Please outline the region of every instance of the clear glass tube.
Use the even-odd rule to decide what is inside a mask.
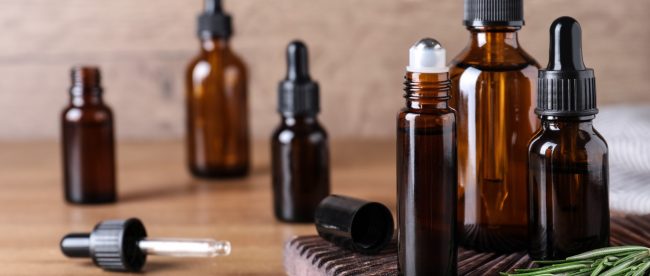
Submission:
[[[231,244],[227,241],[218,241],[210,239],[194,239],[172,238],[155,238],[153,239],[144,239],[139,242],[139,248],[148,255],[170,256],[177,257],[207,257],[226,256],[230,254],[231,250]]]

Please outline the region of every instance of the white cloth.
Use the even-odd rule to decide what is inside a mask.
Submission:
[[[650,214],[650,105],[616,105],[601,107],[594,124],[596,129],[603,135],[609,146],[610,182],[609,181],[610,207],[613,211],[635,214]]]

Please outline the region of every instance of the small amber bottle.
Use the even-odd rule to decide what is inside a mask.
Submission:
[[[232,34],[231,17],[223,12],[220,0],[205,0],[205,10],[198,18],[198,32],[201,42],[201,53],[189,64],[186,75],[186,102],[187,156],[189,169],[194,176],[209,178],[239,177],[246,175],[249,169],[249,138],[247,100],[247,72],[244,64],[240,58],[233,53],[229,45],[229,39]]]
[[[271,139],[272,153],[272,179],[275,217],[279,220],[289,222],[313,222],[316,208],[322,199],[328,196],[330,192],[329,173],[329,152],[326,132],[316,118],[319,111],[319,88],[318,83],[312,80],[309,74],[308,63],[308,53],[306,45],[299,41],[295,41],[288,45],[287,54],[288,69],[286,78],[279,84],[278,103],[278,111],[282,117],[282,121],[280,125],[274,132]]]
[[[113,115],[109,107],[103,103],[102,96],[103,91],[100,82],[100,70],[95,67],[76,67],[72,69],[72,85],[70,89],[71,100],[62,113],[62,140],[64,183],[65,197],[68,202],[82,204],[110,203],[116,200],[115,152],[114,147]]]
[[[448,106],[450,83],[448,69],[445,65],[445,49],[435,40],[428,38],[421,40],[410,49],[410,60],[405,79],[405,92],[406,106],[397,116],[397,163],[398,241],[398,262],[400,273],[405,276],[426,275],[456,275],[457,258],[456,223],[457,170],[456,157],[456,123],[454,110]]]
[[[527,172],[526,159],[528,141],[540,124],[534,113],[536,94],[538,63],[521,48],[518,39],[518,32],[523,25],[523,0],[465,0],[465,23],[470,33],[470,43],[451,63],[452,90],[450,104],[456,111],[458,132],[458,154],[459,184],[458,219],[461,243],[466,247],[481,250],[506,252],[524,250],[527,243]]]
[[[594,249],[608,246],[610,230],[609,223],[608,186],[608,149],[606,141],[593,127],[592,121],[597,113],[594,71],[585,67],[582,56],[581,43],[581,27],[575,19],[568,17],[561,17],[554,21],[550,29],[551,42],[548,68],[539,72],[539,99],[536,111],[542,121],[542,126],[531,141],[529,146],[530,236],[530,254],[535,259],[563,259],[569,256]]]

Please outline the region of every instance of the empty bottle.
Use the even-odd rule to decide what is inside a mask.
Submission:
[[[330,194],[329,171],[329,152],[326,132],[317,119],[317,115],[320,111],[319,100],[319,88],[318,83],[312,80],[309,74],[307,46],[299,41],[294,41],[287,47],[287,60],[288,68],[286,78],[279,84],[278,103],[278,111],[282,118],[281,124],[274,132],[271,139],[272,153],[272,173],[274,208],[276,218],[282,221],[293,222],[313,222],[315,211],[319,203]]]
[[[464,246],[474,249],[505,252],[525,250],[527,242],[527,167],[526,159],[528,141],[540,124],[534,112],[538,63],[521,48],[518,39],[518,32],[523,25],[523,0],[465,0],[465,23],[470,33],[470,43],[451,63],[452,90],[450,104],[457,114],[459,187],[458,218],[461,241]]]
[[[416,275],[456,275],[457,258],[456,225],[457,173],[455,111],[448,106],[450,83],[448,69],[445,65],[446,51],[437,41],[427,38],[419,41],[410,50],[410,59],[405,78],[405,92],[406,106],[399,114],[397,120],[397,167],[398,221],[398,262],[400,273],[405,276]]]
[[[113,117],[111,109],[104,103],[102,97],[103,91],[100,81],[100,70],[95,67],[76,67],[71,70],[72,84],[70,91],[70,100],[69,104],[62,113],[62,140],[64,183],[65,198],[69,203],[89,204],[114,202],[116,198],[115,153],[113,123]]]
[[[186,102],[187,156],[189,169],[194,176],[209,178],[237,177],[247,175],[249,168],[249,140],[247,98],[247,73],[244,63],[230,48],[229,40],[232,35],[231,17],[223,11],[220,0],[205,0],[205,11],[198,17],[198,32],[201,42],[201,53],[190,62],[186,75]]]
[[[597,113],[594,71],[584,65],[581,47],[581,27],[575,19],[568,17],[561,17],[554,21],[550,29],[550,56],[547,68],[539,72],[539,98],[536,112],[541,118],[542,126],[531,141],[529,146],[530,232],[530,254],[535,259],[560,259],[594,249],[608,246],[610,230],[609,224],[608,185],[608,149],[606,141],[593,127],[592,121]]]

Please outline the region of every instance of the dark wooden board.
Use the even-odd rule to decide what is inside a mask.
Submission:
[[[292,276],[348,275],[398,275],[397,266],[396,243],[392,243],[379,254],[370,256],[359,254],[336,246],[316,236],[300,236],[286,242],[284,260],[286,272]],[[531,259],[523,252],[504,255],[486,252],[478,252],[461,248],[459,252],[458,275],[496,275],[502,271],[511,271],[516,268],[532,267]],[[642,245],[650,247],[650,216],[628,216],[624,217],[613,217],[611,224],[611,245]]]

